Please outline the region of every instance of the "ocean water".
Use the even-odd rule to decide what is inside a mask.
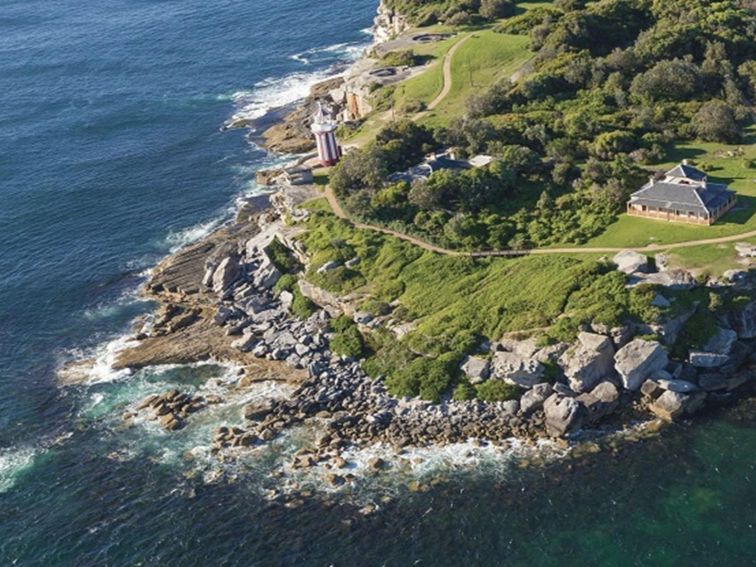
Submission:
[[[124,429],[119,418],[125,406],[169,387],[228,393],[234,370],[211,365],[151,368],[131,374],[110,372],[106,361],[133,320],[151,308],[135,294],[149,267],[170,251],[202,236],[229,218],[238,197],[256,191],[253,171],[286,158],[268,155],[245,139],[245,130],[221,131],[221,126],[236,115],[258,120],[303,96],[312,83],[339,70],[365,46],[376,0],[247,0],[104,0],[4,0],[0,5],[0,525],[0,565],[450,565],[750,565],[756,563],[756,412],[751,404],[710,415],[693,426],[677,426],[652,439],[588,455],[528,467],[525,460],[484,455],[460,467],[461,446],[439,454],[417,453],[415,473],[429,489],[417,492],[409,476],[366,483],[365,490],[335,494],[316,490],[291,508],[269,503],[264,496],[272,482],[266,465],[291,448],[284,443],[258,458],[222,467],[208,456],[206,442],[217,423],[235,421],[246,398],[196,417],[188,428],[169,436],[148,422]],[[87,386],[60,388],[56,376],[61,363],[90,355],[100,360]],[[251,395],[286,395],[270,385]],[[366,517],[357,510],[369,501],[378,509]]]

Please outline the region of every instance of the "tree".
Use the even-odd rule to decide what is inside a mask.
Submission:
[[[345,196],[360,190],[379,187],[388,172],[380,151],[374,145],[365,149],[357,150],[347,153],[333,169],[330,178],[330,183],[337,195]]]
[[[637,76],[633,81],[631,87],[631,93],[637,97],[653,100],[687,100],[698,91],[699,73],[698,67],[691,62],[679,59],[661,61],[649,70]]]
[[[494,20],[514,15],[515,11],[515,5],[509,0],[481,0],[479,12],[481,16],[488,20]]]
[[[601,134],[596,138],[592,148],[592,153],[597,156],[603,159],[610,159],[620,153],[625,153],[631,151],[637,144],[635,138],[631,133],[623,131],[614,131]]]
[[[719,100],[712,100],[703,104],[695,116],[693,122],[696,133],[702,140],[732,143],[738,142],[740,138],[740,130],[735,119],[734,113],[730,106],[724,102]]]

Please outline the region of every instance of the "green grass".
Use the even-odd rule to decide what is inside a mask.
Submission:
[[[394,237],[368,230],[356,229],[351,224],[328,213],[315,211],[306,223],[308,230],[301,238],[313,260],[307,278],[337,294],[356,291],[385,303],[398,302],[396,317],[417,322],[413,342],[421,352],[465,351],[476,335],[498,340],[503,333],[549,326],[561,315],[575,291],[595,280],[597,262],[593,255],[569,256],[565,255],[535,256],[512,259],[475,259],[437,255]],[[325,276],[316,273],[318,267],[331,259],[358,256],[361,262],[353,269],[339,273],[336,269]]]
[[[670,250],[670,256],[671,264],[675,267],[684,268],[699,273],[705,272],[709,274],[718,276],[730,269],[742,269],[748,267],[737,254],[734,247],[735,243],[725,243]],[[756,244],[756,237],[742,240],[752,244]],[[752,262],[755,267],[756,262]]]
[[[756,230],[756,170],[746,165],[749,160],[756,160],[756,136],[753,129],[742,145],[729,145],[713,143],[694,143],[677,145],[669,153],[669,162],[654,169],[671,168],[683,159],[693,160],[708,173],[711,180],[728,183],[731,189],[737,191],[739,202],[737,206],[712,226],[700,226],[631,217],[624,214],[601,235],[589,241],[585,246],[636,247],[652,244],[668,244],[686,241],[721,237]],[[739,155],[730,156],[728,151]]]
[[[452,78],[452,87],[446,98],[424,119],[430,124],[446,124],[451,119],[464,113],[466,100],[472,94],[483,90],[498,80],[508,78],[533,55],[527,48],[529,40],[526,36],[496,33],[491,28],[475,32],[456,52],[451,62]]]

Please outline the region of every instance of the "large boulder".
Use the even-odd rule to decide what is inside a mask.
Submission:
[[[614,349],[611,339],[603,335],[593,333],[581,332],[578,336],[578,342],[575,347],[564,353],[560,359],[560,363],[568,379],[571,389],[576,392],[584,392],[592,388],[613,371],[614,358]]]
[[[635,339],[620,349],[614,356],[615,369],[619,374],[626,389],[634,391],[638,390],[646,378],[652,375],[657,371],[665,369],[669,361],[667,353],[657,341],[647,341],[640,339]]]
[[[277,283],[281,276],[281,272],[266,253],[263,253],[259,264],[253,275],[254,283],[257,287],[268,289],[272,288]]]
[[[732,352],[733,347],[738,338],[738,334],[734,330],[718,327],[716,332],[703,347],[703,350],[707,352],[728,355]]]
[[[739,338],[744,339],[749,339],[756,338],[756,300],[749,303],[741,309],[733,311],[728,315],[733,328],[737,333]]]
[[[478,357],[468,356],[461,365],[461,369],[472,384],[478,384],[484,381],[489,377],[490,367],[490,361],[486,359]]]
[[[699,410],[705,402],[706,396],[705,392],[688,393],[688,394],[667,390],[649,405],[649,409],[657,416],[667,421],[673,421],[683,416],[692,414]]]
[[[494,354],[492,366],[494,377],[525,388],[530,388],[541,381],[545,370],[544,366],[535,359],[527,358],[511,352],[498,352]]]
[[[550,383],[541,383],[535,385],[522,396],[520,400],[520,410],[522,414],[526,416],[541,408],[546,399],[553,394],[553,389]]]
[[[219,264],[212,274],[212,287],[214,292],[221,296],[225,295],[239,279],[241,275],[241,269],[238,259],[234,256],[226,256]]]
[[[620,394],[618,389],[612,382],[606,381],[599,384],[592,390],[588,393],[584,393],[576,398],[586,409],[587,419],[591,422],[595,422],[610,414],[618,407]]]
[[[548,434],[557,437],[564,436],[566,433],[579,427],[582,420],[582,407],[580,402],[576,398],[566,397],[555,393],[546,399],[543,405],[544,409],[546,429]]]
[[[631,250],[623,250],[615,255],[613,258],[613,262],[617,265],[618,270],[627,274],[631,274],[639,272],[646,273],[650,271],[649,261],[646,256]]]
[[[699,368],[717,368],[726,364],[729,360],[729,356],[722,354],[708,352],[694,351],[689,352],[689,361],[692,366]]]

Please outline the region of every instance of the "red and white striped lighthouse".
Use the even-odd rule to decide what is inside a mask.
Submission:
[[[313,118],[313,122],[311,129],[315,136],[317,145],[318,156],[323,166],[333,166],[338,162],[341,156],[341,149],[337,142],[335,132],[338,126],[336,122],[329,113],[326,112],[320,102],[317,103],[318,108]]]

